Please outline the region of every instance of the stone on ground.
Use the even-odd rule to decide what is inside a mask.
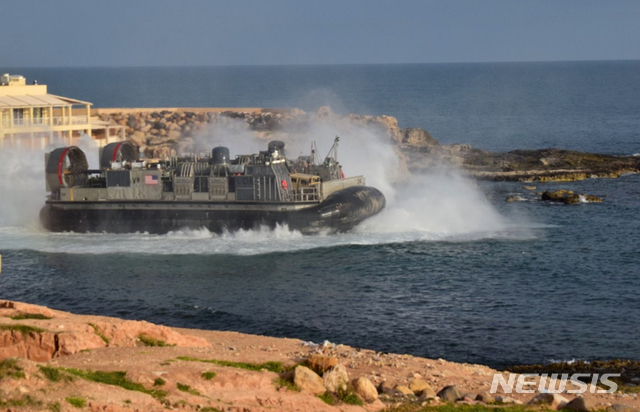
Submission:
[[[581,412],[589,412],[595,410],[593,404],[587,399],[583,397],[577,397],[565,405],[564,408],[565,409]]]
[[[313,354],[308,357],[307,362],[307,366],[311,369],[317,373],[321,375],[328,370],[338,364],[338,359],[334,357],[318,354]]]
[[[325,392],[324,384],[322,378],[309,368],[302,366],[297,366],[294,371],[294,384],[303,391],[311,393],[315,395],[321,394]]]
[[[411,389],[406,386],[402,385],[398,385],[393,389],[397,392],[399,392],[403,395],[413,395],[414,393]]]
[[[412,390],[414,394],[418,395],[424,391],[427,390],[434,393],[433,394],[435,398],[435,393],[429,383],[423,379],[419,378],[415,378],[415,379],[410,380],[408,388]]]
[[[324,386],[327,391],[335,393],[346,390],[349,380],[348,373],[345,366],[341,364],[338,364],[333,367],[324,373],[323,378]]]
[[[451,385],[445,387],[438,392],[437,396],[444,401],[450,402],[454,402],[463,397],[458,389],[455,385]]]
[[[481,392],[483,393],[479,393],[476,397],[476,400],[485,403],[493,403],[496,401],[494,396],[491,394],[487,392]]]
[[[562,409],[569,401],[564,397],[558,394],[554,393],[539,393],[532,398],[527,404],[530,405],[546,405],[553,409]]]
[[[369,403],[373,402],[378,399],[378,393],[375,387],[371,381],[365,377],[359,377],[353,381],[354,391],[365,401]]]
[[[607,412],[639,412],[639,410],[638,409],[628,405],[622,404],[614,404],[607,408]]]

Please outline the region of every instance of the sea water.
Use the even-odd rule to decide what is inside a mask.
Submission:
[[[3,258],[0,298],[20,300],[75,312],[116,316],[184,327],[231,330],[316,341],[327,340],[380,350],[500,366],[557,359],[640,358],[640,253],[640,176],[634,175],[569,183],[538,184],[540,191],[564,188],[605,197],[602,204],[557,205],[536,201],[533,193],[514,182],[472,182],[454,170],[443,170],[388,189],[389,208],[349,233],[307,237],[283,227],[216,235],[204,229],[172,232],[166,235],[46,233],[37,225],[37,211],[44,200],[41,156],[18,154],[0,153],[4,197],[0,213],[0,252]],[[300,107],[308,111],[329,104],[336,113],[386,114],[398,117],[401,127],[423,127],[444,143],[467,143],[486,150],[538,149],[550,146],[615,154],[640,154],[640,62],[579,62],[571,63],[539,63],[345,66],[10,69],[49,86],[49,92],[94,102],[97,107]],[[504,203],[508,195],[522,195],[524,202]],[[341,158],[347,171],[350,159]]]

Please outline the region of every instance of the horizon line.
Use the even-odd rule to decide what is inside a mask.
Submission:
[[[322,66],[397,66],[420,65],[439,65],[462,64],[511,64],[534,63],[577,63],[581,62],[585,63],[590,62],[635,62],[640,61],[640,57],[636,59],[605,59],[583,60],[543,60],[501,61],[467,61],[445,62],[416,62],[394,63],[294,63],[272,64],[214,64],[208,65],[204,64],[192,65],[119,65],[110,66],[102,65],[72,66],[68,65],[60,66],[6,66],[1,71],[9,69],[81,69],[88,68],[95,69],[99,68],[110,69],[133,68],[190,68],[231,67],[299,67]]]

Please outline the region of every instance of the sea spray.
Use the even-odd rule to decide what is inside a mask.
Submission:
[[[384,130],[374,125],[361,125],[343,117],[330,115],[318,118],[310,123],[306,130],[298,131],[297,135],[292,133],[292,146],[301,150],[315,140],[320,147],[326,147],[334,136],[340,136],[339,159],[347,175],[365,175],[367,185],[375,187],[383,192],[387,200],[387,208],[378,215],[367,220],[354,229],[361,234],[402,233],[414,233],[420,236],[410,238],[415,240],[429,238],[437,239],[445,236],[475,234],[480,236],[505,230],[508,223],[506,218],[500,215],[473,180],[463,176],[457,167],[447,164],[432,168],[430,172],[417,175],[410,174],[397,147]]]
[[[387,210],[362,223],[357,229],[360,233],[421,233],[445,236],[454,236],[474,233],[480,235],[484,233],[493,233],[505,230],[507,221],[497,211],[473,181],[463,176],[454,168],[444,167],[426,174],[412,176],[409,180],[396,187],[393,198],[389,199]]]
[[[97,169],[100,167],[99,160],[99,147],[95,140],[85,133],[81,135],[76,144],[85,154],[90,169]]]
[[[266,145],[268,140],[261,139],[249,130],[249,126],[245,121],[221,116],[214,122],[207,125],[196,134],[193,138],[182,143],[181,146],[185,151],[198,154],[210,154],[213,148],[219,146],[224,146],[230,148],[232,159],[237,155],[257,153],[261,150],[266,150]]]
[[[44,203],[46,194],[45,189],[44,158],[45,150],[32,150],[21,148],[3,148],[0,152],[0,173],[2,177],[0,181],[0,190],[2,197],[0,204],[0,226],[24,226],[39,227],[38,214]]]

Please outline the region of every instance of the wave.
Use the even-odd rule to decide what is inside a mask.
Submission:
[[[326,234],[306,236],[297,231],[292,231],[285,225],[272,230],[266,227],[254,230],[244,230],[231,233],[227,232],[220,234],[213,233],[205,228],[194,230],[182,230],[160,235],[145,233],[121,234],[95,233],[75,233],[71,232],[53,233],[38,229],[23,227],[0,227],[0,250],[32,250],[49,253],[82,254],[105,254],[114,253],[133,254],[184,255],[188,254],[255,255],[271,253],[303,251],[312,249],[354,245],[362,246],[414,242],[467,242],[488,239],[517,240],[528,240],[532,238],[530,227],[514,225],[497,231],[484,231],[452,234],[427,232],[417,230],[397,232],[374,231],[364,227],[352,232],[332,235]]]

